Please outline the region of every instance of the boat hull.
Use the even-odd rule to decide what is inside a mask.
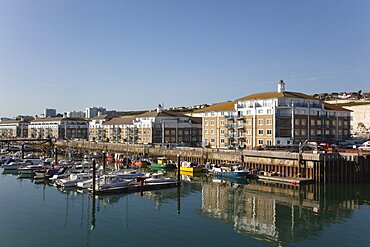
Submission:
[[[175,169],[176,167],[176,165],[174,164],[151,164],[150,167],[152,169]]]
[[[190,173],[201,172],[203,171],[203,167],[180,167],[180,172],[186,172]]]

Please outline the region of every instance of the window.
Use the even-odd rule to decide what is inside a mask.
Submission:
[[[295,135],[298,136],[300,135],[300,130],[299,129],[295,129]]]
[[[295,125],[300,125],[300,119],[295,119]]]
[[[246,121],[246,125],[251,125],[252,124],[250,119],[247,119]]]
[[[277,140],[277,145],[279,145],[281,143],[280,140]]]
[[[301,119],[301,125],[305,126],[306,124],[306,119]]]
[[[259,145],[263,145],[264,143],[264,141],[260,139],[259,138],[258,143]]]
[[[214,126],[215,125],[215,121],[213,120],[210,121],[211,126]]]
[[[261,120],[258,120],[258,125],[263,125],[264,123],[263,119],[259,119]]]
[[[330,130],[329,132],[329,130],[325,130],[325,135],[329,135]]]
[[[266,140],[267,147],[268,146],[272,146],[272,140]]]
[[[267,109],[267,114],[272,114],[272,110],[271,109]]]
[[[205,145],[208,145],[209,141],[208,139],[205,139]]]
[[[311,126],[315,126],[316,124],[314,119],[311,119]]]
[[[313,129],[311,129],[310,132],[311,135],[315,135],[315,130]]]
[[[247,135],[251,135],[251,129],[247,129],[246,132]]]
[[[301,130],[301,135],[305,136],[306,134],[306,130],[304,129]]]
[[[225,121],[223,120],[221,120],[220,123],[221,126],[224,126],[225,125]]]
[[[258,135],[263,135],[264,132],[263,129],[259,129],[258,131]]]
[[[207,126],[208,126],[209,121],[207,120],[205,120],[204,125]]]
[[[211,131],[211,135],[214,135],[215,134],[215,130],[213,128]]]
[[[272,119],[267,119],[266,122],[267,125],[272,125]]]
[[[260,109],[256,112],[259,114],[263,114],[263,110],[261,109]]]
[[[322,131],[321,130],[317,130],[317,135],[321,135],[322,133]]]
[[[224,128],[223,130],[222,128],[220,131],[221,134],[224,134],[225,132]]]
[[[246,113],[247,115],[251,115],[251,110],[247,110]]]
[[[271,129],[267,129],[266,132],[267,135],[272,135],[272,130]]]
[[[215,141],[215,139],[213,138],[211,138],[211,143],[214,143]]]
[[[203,132],[208,135],[209,134],[209,130],[207,129]]]
[[[222,137],[220,140],[220,143],[224,144],[225,142],[225,141]]]
[[[246,144],[249,145],[251,144],[251,139],[246,139]]]

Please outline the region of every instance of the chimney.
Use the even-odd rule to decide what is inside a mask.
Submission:
[[[284,93],[285,91],[285,84],[283,80],[280,80],[278,83],[278,92],[280,93]]]

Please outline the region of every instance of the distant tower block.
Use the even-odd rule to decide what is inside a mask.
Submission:
[[[280,80],[278,83],[278,92],[281,93],[285,92],[285,84],[283,80]]]

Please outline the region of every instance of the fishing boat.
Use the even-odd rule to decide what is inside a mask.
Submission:
[[[150,166],[151,169],[174,169],[176,168],[176,164],[172,162],[165,157],[158,157],[157,159],[157,163],[152,163]]]
[[[195,162],[191,162],[183,161],[181,164],[180,168],[180,172],[188,173],[192,173],[201,172],[203,171],[203,166],[197,166],[199,165]]]
[[[164,177],[164,174],[162,173],[154,173],[148,178],[144,180],[144,184],[151,184],[168,183],[176,183],[176,179],[172,178],[170,178]]]

